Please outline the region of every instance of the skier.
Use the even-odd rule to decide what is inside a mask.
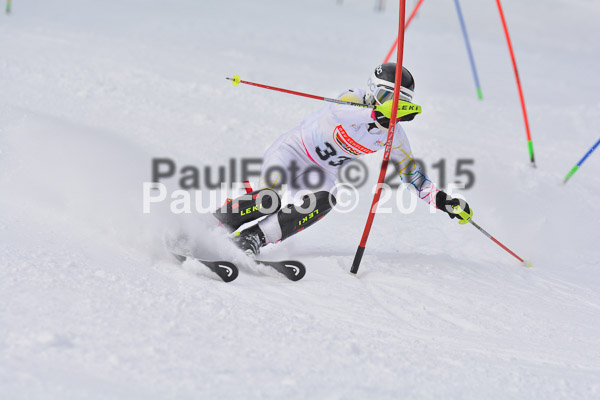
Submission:
[[[376,67],[369,79],[366,90],[355,88],[340,94],[339,100],[370,105],[389,105],[389,112],[335,103],[327,105],[318,111],[308,116],[295,128],[279,137],[265,152],[261,169],[261,183],[264,188],[235,199],[216,211],[214,215],[222,224],[233,232],[248,222],[267,216],[254,225],[235,234],[234,239],[239,248],[250,254],[258,254],[263,246],[283,240],[313,224],[329,212],[336,205],[334,189],[337,179],[337,170],[348,160],[378,151],[385,147],[391,115],[391,105],[395,83],[396,63],[386,63]],[[390,157],[398,161],[395,166],[403,181],[415,190],[419,198],[445,212],[452,218],[463,219],[451,208],[458,205],[472,217],[472,212],[466,202],[453,198],[437,188],[420,169],[414,159],[408,138],[399,124],[396,128]],[[404,108],[412,102],[415,84],[413,75],[403,67],[399,97]],[[303,190],[310,189],[312,195],[304,195],[302,205],[290,204],[281,209],[281,199],[275,189],[281,188],[282,184],[286,184],[292,196]],[[420,111],[412,113],[403,113],[398,122],[411,121]],[[319,180],[316,185],[311,183],[308,175],[319,171]]]

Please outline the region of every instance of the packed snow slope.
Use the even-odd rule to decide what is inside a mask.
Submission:
[[[484,101],[477,99],[453,1],[426,1],[407,32],[404,61],[416,78],[416,102],[423,106],[423,114],[406,126],[415,156],[422,159],[433,180],[442,180],[434,164],[446,159],[445,182],[465,179],[455,174],[458,159],[473,159],[474,187],[460,192],[474,209],[476,222],[534,265],[528,270],[471,226],[462,226],[418,203],[414,213],[401,213],[394,205],[396,193],[385,205],[392,213],[377,215],[358,277],[347,273],[365,222],[382,153],[368,156],[369,178],[356,209],[349,213],[332,212],[322,222],[281,244],[264,250],[266,258],[298,258],[308,266],[306,278],[296,283],[242,261],[240,278],[227,285],[194,261],[180,266],[166,255],[160,243],[166,230],[185,225],[201,243],[238,260],[240,255],[218,239],[199,214],[172,216],[159,207],[142,214],[142,183],[150,181],[152,158],[172,158],[180,169],[185,165],[217,168],[242,157],[260,157],[269,144],[323,104],[316,101],[245,86],[235,88],[223,78],[238,73],[243,79],[331,97],[351,87],[362,87],[393,41],[397,27],[397,7],[375,12],[374,1],[294,0],[165,1],[15,0],[11,16],[0,16],[0,399],[241,399],[591,399],[600,397],[600,173],[600,153],[593,154],[565,187],[559,183],[598,137],[600,122],[598,65],[600,61],[600,3],[582,0],[503,0],[526,97],[538,169],[529,166],[525,133],[512,68],[494,1],[461,0],[482,84]],[[163,182],[176,189],[178,176]]]

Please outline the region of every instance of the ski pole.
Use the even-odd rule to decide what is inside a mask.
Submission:
[[[324,97],[290,90],[247,81],[241,80],[240,75],[234,75],[233,78],[226,77],[227,80],[231,80],[234,86],[237,86],[241,83],[262,88],[300,96],[334,103],[355,106],[374,109],[377,106],[353,102]]]
[[[482,91],[479,80],[477,70],[475,64],[474,58],[471,47],[464,20],[459,2],[459,0],[454,0],[458,16],[466,47],[472,71],[476,87],[478,99],[482,100],[483,98]]]
[[[584,156],[570,171],[565,178],[563,184],[567,184],[566,183],[571,177],[579,168],[582,164],[588,157],[596,148],[600,143],[600,138]]]
[[[379,105],[370,105],[319,96],[290,90],[242,80],[238,75],[234,75],[233,78],[226,77],[227,80],[231,80],[234,86],[238,86],[241,83],[267,89],[310,98],[338,104],[354,106],[365,108],[373,109],[381,112],[385,115],[392,115],[393,103],[391,100]],[[416,104],[398,99],[397,104],[397,119],[407,115],[416,113],[419,114],[422,112],[422,107]]]
[[[6,7],[6,14],[10,14],[11,10],[11,0],[7,0]]]
[[[456,212],[456,214],[460,215],[463,220],[462,223],[467,223],[467,222],[471,224],[486,236],[502,248],[520,261],[524,266],[528,267],[532,266],[531,262],[526,261],[520,257],[515,253],[492,236],[480,226],[472,220],[471,214],[466,213],[465,211],[461,209],[459,205],[452,207]]]
[[[404,30],[405,29],[407,29],[409,25],[415,16],[416,16],[417,12],[424,0],[419,0],[419,1],[415,6],[411,14],[406,22]],[[390,59],[394,51],[397,47],[398,41],[398,36],[388,52],[383,62],[383,63],[387,63]]]
[[[532,167],[536,167],[534,156],[533,146],[526,108],[525,103],[524,97],[520,80],[515,57],[510,38],[506,22],[500,0],[496,0],[502,24],[507,42],[508,47],[512,62],[517,85],[518,89],[524,121],[526,132],[527,137],[529,154]]]

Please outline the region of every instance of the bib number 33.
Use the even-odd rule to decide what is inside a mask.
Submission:
[[[331,157],[333,157],[337,155],[337,150],[328,142],[324,142],[324,149],[321,149],[318,145],[315,149],[315,151],[321,160],[326,161]],[[334,166],[340,166],[347,160],[351,159],[350,157],[342,156],[338,156],[336,161],[332,160],[328,162],[329,165]]]

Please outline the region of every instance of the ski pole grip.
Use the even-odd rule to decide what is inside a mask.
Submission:
[[[471,214],[468,213],[463,210],[460,206],[461,205],[457,205],[453,207],[455,214],[458,214],[462,219],[459,223],[460,225],[465,224],[470,222],[473,214],[471,209]]]

